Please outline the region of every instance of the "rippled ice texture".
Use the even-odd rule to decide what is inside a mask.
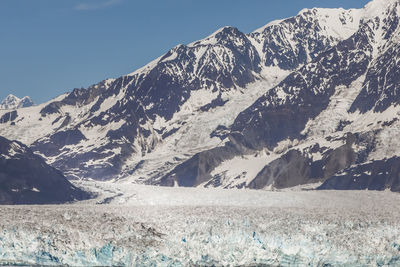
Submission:
[[[248,265],[313,266],[400,266],[399,194],[387,192],[336,192],[294,191],[280,192],[165,188],[108,184],[96,187],[99,191],[106,189],[109,194],[114,186],[115,199],[105,194],[95,200],[71,205],[45,206],[0,206],[0,264],[27,264],[89,266],[125,265],[130,266],[186,266],[191,264],[225,266]],[[108,197],[110,204],[98,205],[104,197]],[[122,201],[123,196],[130,197]]]

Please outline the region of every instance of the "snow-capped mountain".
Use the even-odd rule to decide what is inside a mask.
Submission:
[[[30,97],[28,96],[22,97],[24,98],[19,98],[11,94],[10,94],[1,102],[0,103],[0,109],[5,110],[12,110],[20,108],[33,106],[34,104]]]
[[[187,186],[195,186],[199,185],[212,186],[261,188],[269,187],[280,188],[295,186],[300,184],[324,182],[320,189],[367,189],[382,190],[388,188],[400,192],[399,159],[400,147],[395,137],[400,131],[398,118],[400,114],[399,100],[398,60],[400,1],[391,0],[385,1],[374,1],[358,12],[360,23],[356,32],[333,47],[324,51],[310,61],[287,76],[280,84],[268,91],[237,117],[231,128],[225,145],[197,154],[189,160],[178,166],[161,180],[161,184],[168,185],[177,184]]]
[[[62,174],[62,173],[46,164],[42,158],[36,155],[27,147],[21,143],[16,141],[11,141],[0,136],[0,204],[39,204],[62,203],[90,198],[89,194],[71,184]]]
[[[374,166],[374,161],[397,156],[399,150],[395,138],[398,126],[397,59],[399,2],[394,0],[375,0],[362,9],[305,9],[292,18],[272,22],[247,35],[232,27],[224,27],[205,39],[186,45],[178,45],[162,56],[135,72],[118,78],[105,80],[86,89],[76,89],[47,103],[33,107],[11,111],[0,111],[0,135],[25,142],[53,166],[62,170],[68,178],[117,179],[127,178],[134,182],[166,185],[240,187],[262,188],[269,187],[281,188],[306,183],[322,182],[351,173],[360,166]],[[339,183],[329,182],[332,188]],[[381,189],[394,186],[386,184]]]
[[[269,24],[263,29],[247,35],[232,27],[224,27],[203,40],[186,45],[179,45],[141,69],[117,79],[109,79],[85,89],[77,89],[43,105],[13,112],[4,112],[0,116],[2,123],[0,133],[8,137],[16,138],[31,145],[32,149],[44,157],[54,166],[61,169],[69,178],[78,177],[82,178],[109,179],[121,175],[145,173],[144,179],[155,178],[170,168],[186,159],[195,153],[219,144],[222,140],[216,135],[210,136],[221,124],[229,128],[238,113],[250,105],[263,93],[300,65],[327,49],[346,37],[335,34],[335,30],[319,23],[318,17],[326,16],[331,10],[315,10],[309,12],[303,11],[296,17]],[[334,25],[347,23],[346,31],[356,30],[358,24],[353,22],[350,15],[353,11],[339,10],[333,14]],[[306,41],[310,44],[304,52],[301,48]],[[324,29],[317,34],[308,28]],[[149,168],[155,173],[149,174]]]

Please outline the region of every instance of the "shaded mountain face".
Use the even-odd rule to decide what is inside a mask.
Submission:
[[[15,96],[10,94],[1,102],[0,103],[0,109],[5,110],[10,110],[27,107],[33,106],[34,104],[30,97],[28,96],[22,97],[24,98],[19,98]]]
[[[81,200],[89,198],[89,194],[74,186],[63,176],[61,172],[46,164],[44,160],[35,154],[27,147],[19,142],[13,141],[0,137],[0,204],[50,204],[70,202],[76,200]]]
[[[318,189],[323,190],[384,190],[389,189],[396,192],[400,192],[400,157],[394,157],[389,159],[378,160],[371,162],[351,167],[346,169],[342,172],[335,175],[326,180]]]
[[[312,183],[323,183],[357,166],[398,156],[398,142],[393,137],[399,133],[398,82],[399,0],[375,0],[360,10],[329,9],[305,9],[295,17],[273,22],[247,35],[232,27],[224,27],[205,39],[186,45],[180,45],[137,71],[116,79],[109,79],[85,89],[76,89],[49,102],[32,108],[0,112],[0,134],[25,142],[51,165],[61,170],[69,179],[88,178],[101,180],[126,178],[133,182],[150,184],[236,188],[283,188]]]

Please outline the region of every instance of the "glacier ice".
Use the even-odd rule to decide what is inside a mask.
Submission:
[[[400,195],[389,192],[312,192],[281,192],[193,189],[140,187],[132,186],[143,190],[120,193],[108,205],[97,205],[90,201],[69,205],[43,206],[0,206],[0,264],[64,265],[77,266],[181,266],[195,265],[236,266],[270,265],[278,266],[400,266],[400,241],[399,212],[394,205],[399,202]],[[130,197],[125,203],[119,203],[122,197]],[[199,205],[198,198],[203,199],[204,205]]]

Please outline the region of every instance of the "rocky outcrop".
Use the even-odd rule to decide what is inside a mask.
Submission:
[[[13,123],[14,121],[18,116],[18,114],[16,110],[14,110],[9,112],[8,112],[1,116],[0,121],[1,124],[9,123],[7,122]]]
[[[330,181],[339,181],[343,171],[356,165],[363,166],[369,162],[380,162],[385,154],[398,155],[398,144],[390,140],[390,135],[398,135],[398,103],[398,56],[400,4],[396,1],[387,1],[383,3],[374,0],[362,10],[358,30],[347,39],[313,57],[311,61],[290,74],[277,86],[269,90],[252,105],[238,115],[230,129],[229,140],[224,146],[235,147],[236,162],[240,162],[240,158],[266,151],[275,160],[269,160],[253,179],[245,174],[243,183],[235,183],[234,187],[247,187],[259,189],[271,186],[275,188],[284,188],[308,183]],[[224,185],[214,181],[220,181],[221,174],[229,171],[229,164],[212,164],[208,174],[203,173],[201,177],[208,177],[211,185]],[[204,153],[210,158],[219,158],[219,153],[212,149]],[[299,58],[282,64],[298,64],[303,59]],[[396,180],[392,178],[382,178],[382,182]],[[389,163],[383,167],[393,168]],[[282,149],[285,143],[291,146]],[[234,175],[231,180],[239,177]],[[221,146],[218,151],[225,149]],[[186,176],[181,172],[180,177]],[[218,173],[214,173],[218,166]]]
[[[77,200],[81,200],[89,198],[90,194],[74,186],[65,178],[61,172],[46,164],[42,158],[36,155],[26,146],[16,141],[10,141],[0,136],[0,204],[52,204],[69,202]]]
[[[226,146],[224,147],[218,147],[208,151],[201,152],[197,154],[190,159],[179,165],[175,168],[169,173],[162,177],[159,184],[163,186],[172,186],[176,185],[186,187],[194,187],[207,182],[212,178],[210,174],[213,169],[225,160],[229,160],[239,153],[235,147],[231,146]]]
[[[291,150],[280,158],[272,162],[263,168],[263,170],[249,183],[248,187],[252,189],[262,189],[268,187],[280,189],[309,183],[313,181],[312,176],[312,161],[308,158],[303,155],[300,151],[296,150]]]
[[[318,152],[322,154],[322,159],[315,160],[306,153],[307,149],[303,151],[303,152],[295,149],[288,152],[278,159],[265,166],[259,174],[246,186],[253,189],[262,189],[268,187],[279,189],[288,188],[300,185],[315,183],[324,181],[333,175],[341,171],[355,163],[357,159],[357,155],[351,146],[356,142],[356,137],[349,133],[345,144],[335,149],[327,150],[323,149],[317,144],[307,151],[312,153]]]
[[[400,157],[394,157],[389,159],[379,160],[351,167],[344,170],[326,180],[318,189],[321,190],[384,190],[388,189],[394,192],[400,192]]]

